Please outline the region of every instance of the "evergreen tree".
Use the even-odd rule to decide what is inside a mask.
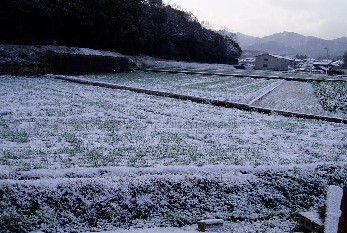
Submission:
[[[23,44],[53,44],[115,51],[127,54],[137,54],[144,53],[149,55],[163,58],[216,63],[236,63],[241,53],[241,49],[233,39],[216,33],[203,27],[199,21],[190,13],[164,5],[161,0],[71,0],[67,1],[57,0],[0,0],[0,28],[1,32],[0,43]]]
[[[303,60],[308,58],[307,55],[301,55],[297,54],[295,57],[295,58]]]

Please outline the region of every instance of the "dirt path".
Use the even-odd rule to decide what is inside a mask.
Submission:
[[[311,84],[303,82],[287,81],[266,95],[262,98],[252,104],[254,106],[273,109],[280,110],[296,112],[319,115],[327,115],[326,111],[322,107],[314,93],[314,90]]]

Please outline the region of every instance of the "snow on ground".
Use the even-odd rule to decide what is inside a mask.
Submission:
[[[5,63],[28,64],[40,64],[42,57],[42,55],[53,52],[58,53],[80,54],[83,55],[94,55],[105,56],[118,57],[123,55],[117,53],[108,51],[92,50],[94,49],[62,46],[44,45],[18,45],[0,44],[0,63]]]
[[[197,227],[195,226],[186,226],[188,227],[179,228],[175,227],[157,228],[147,228],[133,229],[135,228],[127,229],[121,229],[113,231],[109,231],[101,232],[99,233],[196,233],[197,231]]]
[[[0,231],[11,221],[12,227],[12,233],[16,229],[23,228],[31,230],[54,231],[58,229],[63,232],[78,232],[107,230],[116,232],[131,228],[144,229],[151,228],[176,227],[189,226],[202,219],[213,218],[221,218],[226,220],[224,232],[292,232],[295,224],[294,214],[298,211],[302,211],[315,208],[323,204],[326,188],[329,184],[340,185],[346,185],[347,165],[317,165],[275,168],[268,167],[256,168],[234,168],[227,166],[192,167],[150,168],[94,168],[88,169],[84,168],[73,170],[60,177],[49,177],[51,170],[39,171],[47,177],[41,177],[37,171],[12,173],[11,179],[0,179],[0,187],[2,199],[0,203]],[[31,173],[32,177],[27,175]]]
[[[257,80],[249,78],[237,78],[231,77],[209,76],[193,75],[179,74],[151,73],[143,72],[135,72],[128,74],[106,75],[87,76],[83,78],[103,81],[128,86],[153,90],[165,91],[180,94],[185,94],[193,96],[202,97],[226,101],[232,101],[236,102],[247,103],[261,94],[263,90],[277,83],[277,80]]]
[[[195,70],[202,70],[200,71],[206,70],[221,71],[231,72],[236,70],[234,66],[233,65],[221,64],[210,64],[202,63],[190,62],[186,62],[171,60],[163,60],[150,57],[146,56],[147,57],[137,57],[142,63],[148,66],[150,66],[158,68],[163,68],[168,69],[166,68],[174,69]]]
[[[225,223],[223,229],[217,232],[226,233],[257,233],[266,231],[266,233],[290,232],[293,227],[293,222],[292,222],[277,218],[263,221],[249,221],[229,222]],[[130,229],[121,229],[112,231],[100,232],[103,233],[198,233],[197,225],[191,225],[193,226],[188,226],[180,228],[175,227],[157,228],[144,228],[136,229],[132,228]]]
[[[1,111],[12,113],[1,117],[1,141],[2,164],[16,170],[29,170],[35,168],[64,168],[80,166],[94,167],[99,166],[134,166],[223,164],[236,165],[266,165],[301,164],[323,162],[344,162],[347,149],[346,144],[347,130],[345,125],[316,121],[265,115],[234,110],[151,96],[124,91],[118,91],[74,84],[47,78],[33,79],[2,77],[2,95]]]
[[[310,83],[300,82],[296,82],[292,81],[290,82],[286,82],[255,103],[256,106],[273,109],[304,113],[310,114],[321,115],[328,115],[329,113],[323,109],[319,101],[315,96],[313,88]]]
[[[265,107],[271,109],[298,112],[303,113],[346,118],[347,114],[340,112],[333,112],[325,111],[315,95],[315,91],[311,83],[291,81],[275,80],[229,77],[178,74],[158,73],[135,72],[128,74],[82,76],[84,78],[138,88],[162,91],[199,97],[248,104],[252,104],[256,103],[256,106]],[[319,88],[319,84],[315,84],[316,88]]]
[[[137,232],[194,232],[194,222],[203,218],[222,218],[226,220],[225,232],[291,232],[295,224],[293,214],[298,210],[308,210],[324,202],[325,189],[330,184],[346,186],[347,129],[345,125],[314,120],[307,120],[247,112],[123,91],[75,84],[53,79],[49,77],[32,78],[0,76],[0,91],[3,97],[0,106],[0,187],[2,198],[0,205],[0,228],[10,221],[15,229],[52,230],[89,232],[107,230],[118,233]],[[216,98],[236,98],[249,95],[246,99],[254,99],[278,81],[243,79],[216,79],[209,77],[180,75],[176,76],[135,72],[131,74],[88,76],[89,78],[161,90],[178,90],[192,95],[199,94]],[[141,228],[137,230],[118,229],[130,227]],[[169,227],[187,225],[181,229]]]

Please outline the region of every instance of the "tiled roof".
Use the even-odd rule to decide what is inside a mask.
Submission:
[[[264,54],[261,54],[255,57],[258,57],[264,55],[268,55],[276,58],[289,60],[293,60],[294,62],[295,59],[288,57],[286,57],[278,55],[266,53],[262,53]]]

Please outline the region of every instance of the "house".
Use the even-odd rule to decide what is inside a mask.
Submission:
[[[268,54],[262,54],[257,56],[256,57],[255,65],[254,69],[259,70],[267,70],[282,71],[286,71],[290,68],[287,67],[294,67],[295,63],[295,60],[291,58],[279,56],[280,55]]]
[[[245,59],[240,59],[239,61],[239,65],[241,65],[245,67],[245,69],[253,69],[255,65],[255,58],[243,58]]]
[[[325,60],[321,61],[317,61],[313,63],[314,70],[318,70],[319,71],[320,69],[321,73],[327,73],[331,70],[332,66],[332,61],[328,60]]]

